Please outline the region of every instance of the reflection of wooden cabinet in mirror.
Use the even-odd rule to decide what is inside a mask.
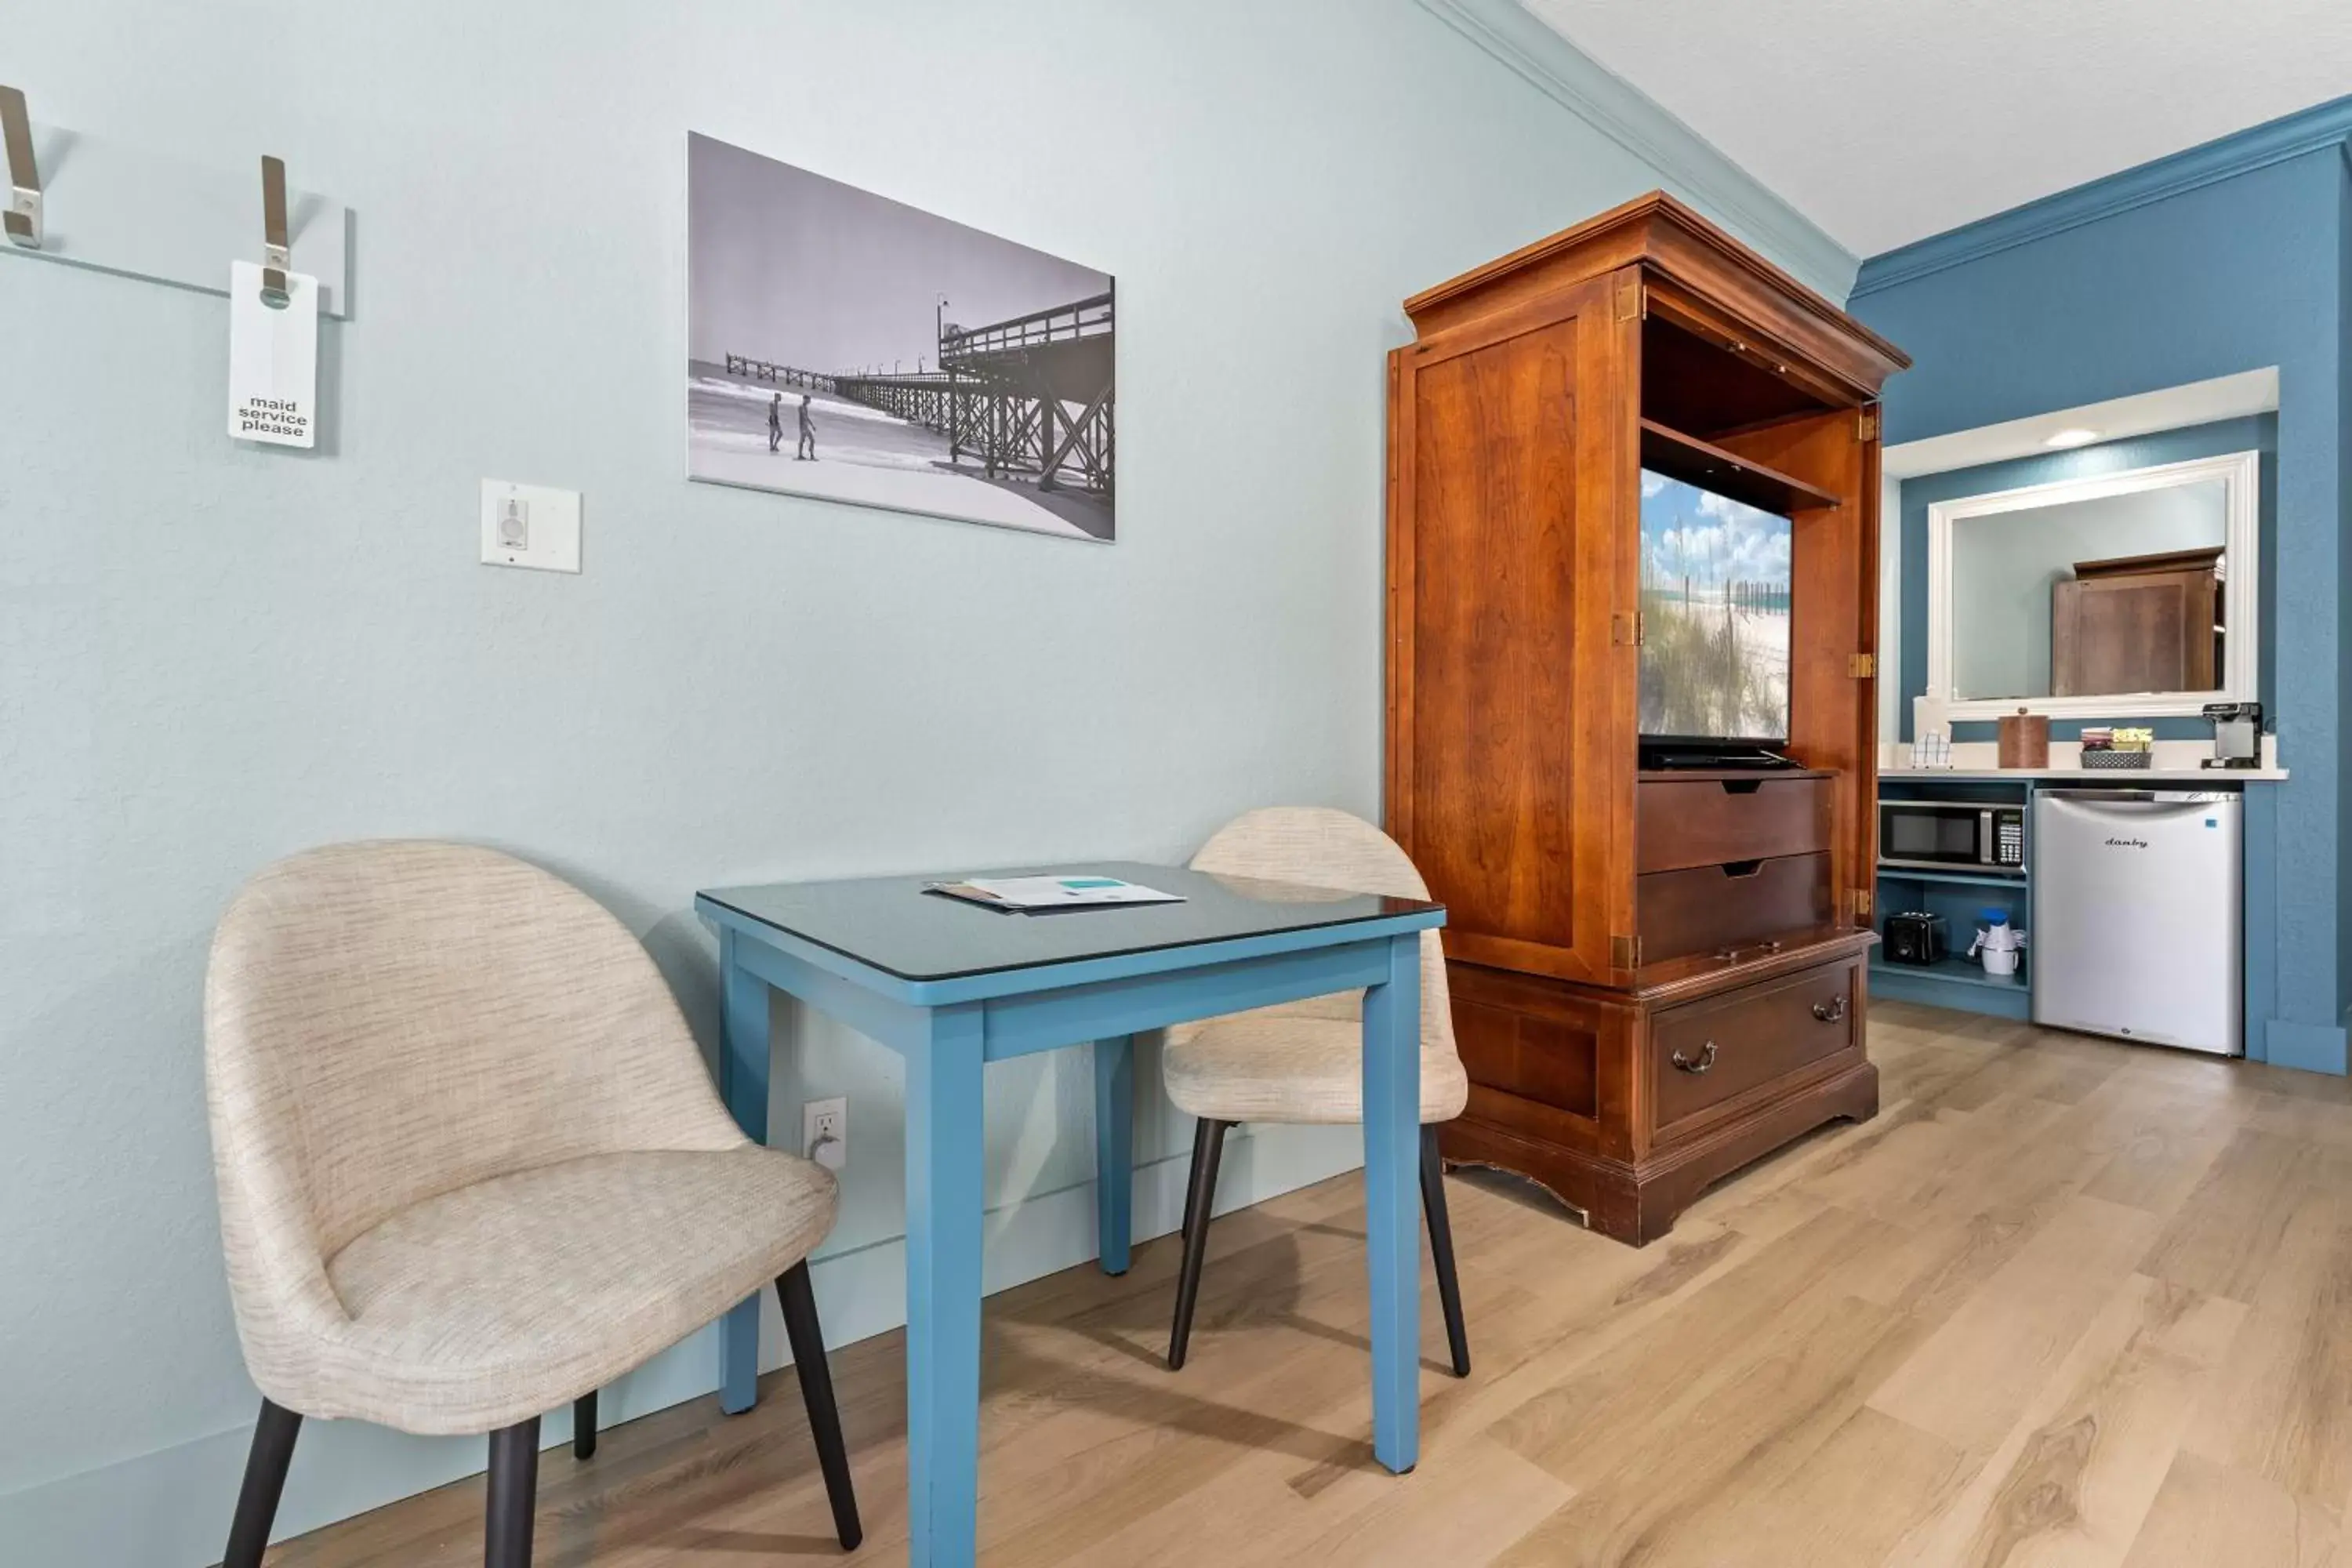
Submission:
[[[2221,549],[2215,547],[2074,563],[2075,578],[2058,582],[2052,589],[2052,669],[2053,696],[2217,690],[2222,662]]]

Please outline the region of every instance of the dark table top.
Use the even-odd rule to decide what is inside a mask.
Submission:
[[[701,900],[902,979],[928,982],[1316,929],[1412,920],[1416,928],[1442,924],[1443,907],[1434,903],[1207,874],[1181,868],[1124,862],[1083,862],[1056,867],[747,887],[704,891]],[[922,890],[927,885],[971,876],[1006,877],[1029,875],[1097,875],[1115,877],[1183,898],[1183,903],[1066,910],[1039,914],[1007,913]]]

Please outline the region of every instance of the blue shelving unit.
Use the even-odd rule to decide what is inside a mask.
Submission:
[[[2012,927],[2032,934],[2030,785],[2021,780],[1881,780],[1880,795],[1888,800],[1983,800],[2029,806],[2026,874],[1880,867],[1873,911],[1883,933],[1885,916],[1906,910],[1925,910],[1944,916],[1951,951],[1946,959],[1929,967],[1886,963],[1884,946],[1874,950],[1868,965],[1873,996],[2022,1020],[2030,1016],[2032,950],[2030,944],[2014,976],[1988,975],[1979,964],[1963,956],[1973,940],[1983,908],[2004,909]]]

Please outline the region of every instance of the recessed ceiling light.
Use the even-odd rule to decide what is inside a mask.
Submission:
[[[2068,427],[2057,431],[2046,439],[2045,446],[2052,448],[2072,448],[2090,444],[2101,438],[2098,431],[2083,427]]]

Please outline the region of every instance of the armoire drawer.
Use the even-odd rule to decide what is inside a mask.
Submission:
[[[1824,851],[1830,847],[1834,782],[1830,776],[1766,777],[1731,780],[1642,778],[1637,786],[1637,870],[1643,874]]]
[[[1849,959],[1769,980],[1709,999],[1658,1013],[1651,1023],[1650,1047],[1656,1129],[1663,1134],[1681,1121],[1854,1045],[1859,964]]]
[[[1643,964],[1728,948],[1745,948],[1774,935],[1826,923],[1832,919],[1829,855],[1811,853],[1649,873],[1636,878],[1636,919]]]

